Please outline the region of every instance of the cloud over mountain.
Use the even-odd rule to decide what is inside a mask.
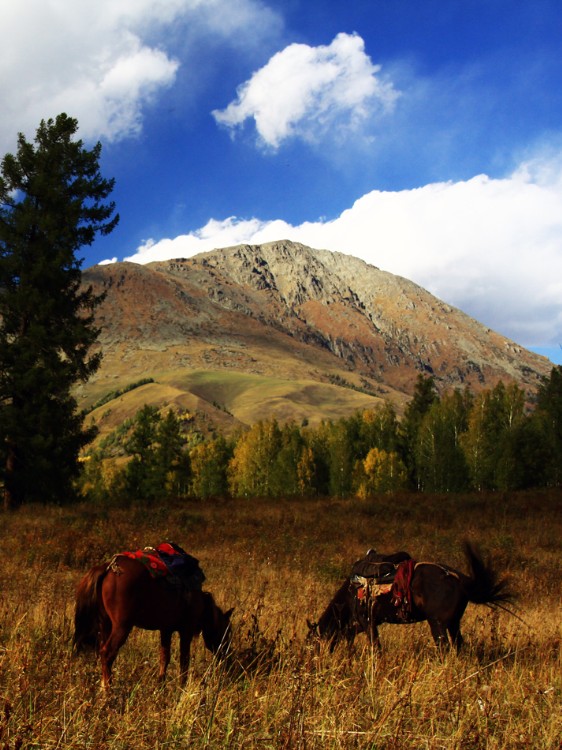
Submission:
[[[556,336],[562,322],[562,298],[559,281],[562,277],[562,169],[555,168],[555,163],[536,160],[525,163],[507,179],[492,179],[482,174],[466,181],[429,184],[418,189],[393,192],[370,191],[334,219],[308,222],[295,226],[281,220],[262,221],[257,218],[212,220],[197,231],[160,241],[148,240],[128,259],[140,263],[177,257],[188,257],[203,251],[242,243],[255,244],[286,238],[312,246],[352,254],[380,268],[413,280],[441,298],[523,344],[534,340],[556,344]]]

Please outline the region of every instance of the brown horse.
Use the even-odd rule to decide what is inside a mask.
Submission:
[[[490,562],[485,562],[473,544],[464,543],[465,554],[470,571],[468,575],[440,563],[411,561],[410,571],[411,575],[405,600],[399,601],[397,586],[366,585],[364,559],[355,563],[351,576],[337,592],[324,614],[326,621],[321,629],[319,620],[318,634],[322,637],[331,639],[332,644],[343,638],[352,642],[355,634],[366,631],[372,643],[380,649],[378,626],[383,623],[406,624],[427,621],[437,648],[441,651],[449,650],[450,642],[460,651],[463,641],[460,629],[461,619],[469,602],[510,610],[505,606],[515,598],[508,588],[507,578],[499,579]],[[338,621],[333,618],[333,603],[336,599],[344,616],[340,615]],[[347,621],[344,628],[340,624],[343,620]],[[364,575],[353,573],[359,569]]]
[[[230,641],[230,618],[232,611],[224,612],[217,606],[211,594],[200,590],[186,590],[168,583],[166,578],[153,578],[143,563],[124,555],[117,555],[112,560],[93,567],[78,584],[76,594],[74,646],[77,652],[89,647],[93,648],[99,653],[102,667],[102,687],[110,687],[112,665],[133,627],[160,631],[160,662],[159,679],[163,680],[170,660],[171,640],[174,632],[178,632],[180,639],[180,677],[183,685],[186,681],[190,658],[190,648],[193,637],[202,633],[205,645],[213,653],[221,656],[227,653]]]
[[[354,599],[350,576],[343,581],[343,582],[316,623],[307,622],[312,635],[318,635],[321,639],[329,641],[331,652],[342,639],[346,640],[349,645],[353,644],[356,635],[365,631],[365,624],[359,621],[356,616]],[[372,548],[357,565],[363,561],[368,564],[381,565],[380,577],[394,573],[398,564],[403,561],[411,559],[409,554],[403,551],[386,555],[377,554]]]

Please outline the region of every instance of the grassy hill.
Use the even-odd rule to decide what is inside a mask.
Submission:
[[[218,430],[227,435],[241,425],[249,425],[262,419],[274,417],[283,422],[293,419],[299,424],[304,420],[313,425],[324,419],[337,419],[361,409],[372,408],[381,401],[380,397],[361,392],[353,388],[306,380],[289,380],[230,371],[181,370],[156,374],[157,381],[143,384],[120,393],[118,388],[114,398],[105,399],[103,404],[91,410],[87,419],[98,426],[100,440],[148,403],[162,409],[173,408],[206,431]]]

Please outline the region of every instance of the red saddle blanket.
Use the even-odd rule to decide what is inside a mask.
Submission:
[[[136,560],[145,566],[153,578],[165,578],[171,584],[185,590],[201,590],[205,577],[198,560],[173,542],[164,542],[155,547],[148,547],[134,551],[125,551],[120,554]]]
[[[399,564],[392,586],[392,602],[396,608],[400,610],[405,615],[410,613],[412,609],[411,582],[415,567],[415,561],[410,559]]]
[[[187,579],[189,577],[193,578],[192,585],[198,582],[194,579],[199,579],[199,587],[205,577],[198,564],[198,560],[187,553],[180,547],[173,543],[164,542],[155,547],[147,547],[133,551],[125,551],[120,554],[141,562],[147,569],[153,577],[176,576]]]
[[[169,544],[165,543],[155,548],[148,547],[134,551],[123,551],[120,554],[136,560],[142,563],[148,570],[153,577],[158,577],[165,576],[170,574],[170,570],[164,561],[160,554],[161,548],[166,547],[167,554],[177,554]]]

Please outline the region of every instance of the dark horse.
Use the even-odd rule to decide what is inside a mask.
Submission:
[[[190,657],[190,648],[193,637],[202,633],[205,645],[214,654],[223,655],[227,652],[230,638],[230,618],[232,611],[224,612],[217,606],[211,594],[200,590],[188,590],[172,585],[162,578],[153,578],[143,563],[124,555],[117,555],[112,560],[93,567],[77,585],[76,596],[74,646],[77,652],[89,647],[99,652],[102,668],[102,687],[108,688],[111,681],[111,669],[119,650],[123,646],[133,627],[160,631],[160,663],[159,678],[163,681],[170,659],[171,640],[174,632],[178,632],[180,639],[180,672],[182,684],[186,681]]]
[[[316,623],[307,622],[312,634],[318,635],[321,639],[329,641],[331,652],[339,642],[344,638],[351,646],[357,634],[365,631],[365,624],[359,621],[356,615],[355,598],[355,590],[352,586],[350,576],[343,582]],[[373,550],[369,550],[363,559],[374,563],[385,564],[380,572],[382,576],[389,573],[394,573],[396,567],[400,562],[411,559],[409,554],[403,551],[386,555],[379,555]]]
[[[441,563],[409,561],[411,577],[405,599],[397,602],[397,591],[395,587],[372,587],[366,584],[365,577],[352,574],[336,593],[317,624],[317,631],[320,637],[330,639],[332,646],[344,637],[351,643],[357,633],[366,632],[372,642],[380,649],[378,627],[381,623],[404,624],[427,621],[438,650],[448,650],[451,641],[458,651],[462,648],[463,639],[460,630],[461,619],[469,602],[506,609],[505,605],[514,599],[507,586],[507,579],[499,579],[490,562],[485,562],[476,548],[468,543],[464,543],[465,554],[470,571],[468,575]],[[355,563],[353,570],[361,569],[362,560]],[[336,608],[339,614],[335,617]]]

